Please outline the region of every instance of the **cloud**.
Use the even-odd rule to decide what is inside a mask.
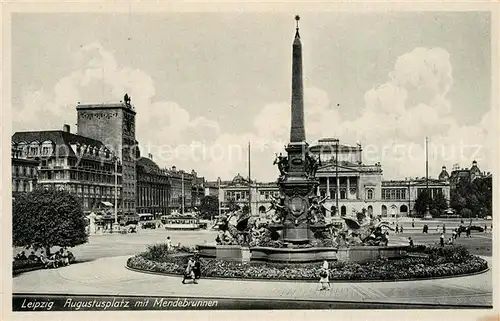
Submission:
[[[76,123],[75,105],[78,101],[113,102],[122,100],[125,92],[129,93],[137,111],[136,131],[143,155],[153,154],[156,162],[163,167],[175,166],[189,171],[193,169],[211,179],[218,178],[229,179],[239,173],[246,177],[248,169],[248,142],[252,141],[252,177],[261,181],[275,180],[278,171],[272,164],[275,153],[285,152],[284,145],[288,142],[290,133],[290,101],[276,102],[256,107],[258,111],[253,119],[248,119],[253,125],[253,129],[246,133],[223,132],[218,121],[191,114],[192,106],[181,106],[172,101],[155,101],[156,90],[154,80],[145,71],[121,66],[112,53],[96,42],[83,47],[73,56],[74,68],[49,91],[43,89],[24,95],[19,114],[15,115],[13,129],[18,130],[49,129],[60,128],[63,123]],[[477,125],[462,126],[453,118],[453,106],[446,96],[453,84],[452,69],[449,54],[443,48],[416,48],[399,57],[386,82],[367,89],[364,96],[365,103],[358,119],[343,120],[336,107],[331,105],[328,94],[320,88],[305,88],[305,115],[307,139],[311,144],[323,137],[338,137],[343,144],[354,145],[359,142],[364,148],[363,161],[368,164],[381,161],[385,179],[401,179],[407,176],[425,176],[425,136],[430,137],[430,176],[437,176],[443,164],[451,167],[455,162],[467,167],[476,158],[481,168],[493,168],[494,133],[493,114],[488,112]]]

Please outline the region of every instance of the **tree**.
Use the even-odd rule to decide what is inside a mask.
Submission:
[[[462,218],[471,218],[472,216],[472,211],[470,209],[466,208],[462,209],[462,210],[460,214]]]
[[[457,189],[455,189],[451,191],[450,196],[450,207],[454,209],[457,213],[461,213],[462,209],[466,208],[467,202],[467,201],[465,197],[461,195]]]
[[[476,216],[483,217],[492,214],[492,176],[483,178],[477,178],[473,181],[465,180],[461,180],[451,192],[450,206],[455,209],[459,213],[466,213],[461,217],[467,217]]]
[[[447,201],[442,193],[438,193],[431,201],[430,209],[431,208],[437,211],[437,216],[441,215],[448,207]]]
[[[431,208],[431,204],[432,200],[430,199],[429,195],[425,189],[424,191],[420,192],[415,202],[414,207],[415,212],[419,215],[422,216],[426,213],[428,206],[430,210]]]
[[[47,190],[39,188],[32,192],[23,194],[16,198],[13,204],[13,246],[32,247],[36,250],[42,248],[50,255],[50,250],[52,246],[71,247],[85,243],[89,240],[86,231],[86,222],[82,207],[78,199],[67,191],[56,190],[52,188]]]
[[[204,197],[201,201],[200,210],[203,219],[208,219],[218,214],[219,208],[219,204],[218,197],[216,196],[209,195]]]

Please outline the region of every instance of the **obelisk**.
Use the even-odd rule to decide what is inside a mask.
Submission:
[[[304,125],[304,107],[303,86],[302,63],[302,49],[299,31],[299,27],[298,23],[301,18],[297,15],[295,18],[296,22],[296,31],[293,44],[292,79],[292,90],[291,113],[291,120],[290,143],[297,143],[306,141]]]
[[[283,221],[282,241],[298,244],[310,242],[313,236],[310,226],[308,211],[310,204],[310,198],[314,195],[313,191],[318,184],[318,181],[308,173],[308,145],[305,139],[304,110],[304,99],[302,65],[302,47],[300,37],[298,24],[300,17],[296,15],[296,30],[292,50],[293,59],[292,64],[292,89],[290,142],[286,148],[287,154],[287,171],[284,178],[279,181],[280,190],[284,199],[283,203],[286,214]]]

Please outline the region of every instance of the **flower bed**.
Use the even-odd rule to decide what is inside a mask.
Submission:
[[[486,270],[488,266],[485,260],[469,254],[466,249],[460,246],[443,248],[423,248],[419,250],[426,253],[427,257],[411,257],[395,260],[380,259],[364,263],[342,262],[330,262],[330,280],[393,280],[416,279],[453,276],[480,272]],[[244,263],[201,258],[201,273],[205,277],[256,279],[301,280],[318,280],[321,264],[306,264]],[[154,259],[146,252],[128,259],[127,266],[134,269],[169,274],[182,274],[187,260],[188,256],[168,255],[162,255],[158,261]]]

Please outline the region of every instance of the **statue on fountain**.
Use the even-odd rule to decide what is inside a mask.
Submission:
[[[317,196],[314,196],[311,201],[311,205],[308,210],[309,217],[311,225],[322,225],[326,224],[325,216],[323,212],[323,209],[328,211],[329,210],[325,208],[323,204],[328,198],[327,196],[320,200]]]
[[[273,165],[278,165],[279,173],[280,171],[280,176],[279,180],[283,180],[288,172],[289,168],[288,161],[288,157],[284,156],[283,157],[281,153],[278,156],[276,153],[276,157],[273,163]]]
[[[318,160],[313,156],[308,153],[306,155],[306,170],[307,176],[311,178],[315,178],[316,173],[320,165],[321,165],[318,157]]]
[[[251,218],[248,213],[246,214],[240,210],[231,213],[227,216],[222,216],[219,220],[219,229],[220,231],[216,238],[216,243],[220,245],[243,245],[249,243],[249,237],[251,229],[253,224],[249,222]],[[236,223],[233,222],[236,218]]]
[[[391,230],[395,230],[388,224],[390,223],[382,221],[380,218],[374,219],[366,215],[366,211],[364,208],[361,212],[356,213],[356,219],[347,217],[343,218],[346,224],[347,228],[343,230],[340,234],[343,234],[350,245],[358,245],[387,246],[388,240],[387,235],[383,233],[382,228],[386,228]]]

